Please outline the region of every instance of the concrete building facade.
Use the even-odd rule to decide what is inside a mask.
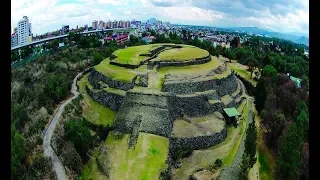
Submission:
[[[98,21],[94,20],[92,23],[92,29],[94,29],[94,30],[98,28]]]
[[[18,23],[17,31],[18,39],[18,45],[22,45],[26,44],[30,42],[30,36],[32,36],[32,35],[31,31],[32,33],[31,24],[27,16],[23,16],[23,17]]]

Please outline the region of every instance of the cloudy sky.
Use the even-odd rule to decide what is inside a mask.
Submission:
[[[82,27],[85,23],[91,26],[93,20],[101,20],[105,21],[112,20],[130,20],[134,19],[144,21],[153,17],[163,21],[167,21],[176,24],[205,25],[219,27],[243,27],[256,26],[267,30],[288,33],[298,33],[309,36],[309,0],[11,0],[11,24],[12,28],[16,26],[18,22],[24,15],[28,16],[32,24],[32,33],[39,34],[59,29],[65,24],[70,25],[70,28],[74,28],[78,25]]]

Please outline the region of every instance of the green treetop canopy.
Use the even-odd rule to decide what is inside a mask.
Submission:
[[[223,109],[229,117],[238,116],[241,114],[233,107],[231,108],[225,108]]]

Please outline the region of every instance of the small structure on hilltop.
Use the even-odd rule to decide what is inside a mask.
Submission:
[[[225,108],[223,109],[225,113],[224,116],[225,114],[225,118],[227,122],[227,124],[235,124],[237,121],[237,116],[241,115],[237,110],[237,109],[233,107],[231,108]]]
[[[300,88],[301,86],[301,82],[302,80],[298,78],[291,76],[290,75],[290,80],[294,81],[296,84],[297,88]]]

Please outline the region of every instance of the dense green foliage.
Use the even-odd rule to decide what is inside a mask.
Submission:
[[[251,169],[256,162],[257,158],[255,157],[256,153],[257,139],[257,130],[255,125],[255,121],[253,120],[249,125],[248,129],[247,130],[245,144],[245,155],[246,153],[249,157],[249,166]]]
[[[92,144],[92,141],[91,136],[87,122],[85,120],[81,119],[82,120],[72,120],[66,121],[65,126],[64,124],[65,135],[65,139],[66,139],[74,144],[74,146],[78,153],[82,158],[85,158],[85,154],[86,154],[89,148]]]

